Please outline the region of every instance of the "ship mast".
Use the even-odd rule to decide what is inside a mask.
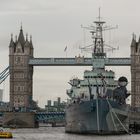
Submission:
[[[102,21],[101,22],[100,9],[99,7],[99,12],[98,21],[93,22],[96,24],[96,27],[93,28],[95,29],[91,31],[92,35],[93,43],[94,47],[93,48],[92,55],[96,58],[103,58],[107,55],[104,53],[104,43],[102,31],[103,31],[103,24],[106,22]]]
[[[90,30],[91,35],[92,33],[93,44],[89,45],[80,49],[85,50],[89,50],[89,47],[93,46],[92,47],[92,55],[93,69],[104,69],[105,67],[105,62],[106,54],[104,50],[104,46],[106,45],[106,46],[111,48],[114,49],[114,48],[109,45],[104,44],[103,33],[103,31],[114,29],[118,28],[116,27],[118,26],[114,27],[106,26],[103,25],[107,22],[101,20],[100,7],[99,10],[99,16],[96,18],[99,20],[95,21],[94,20],[95,26],[92,25],[88,27],[83,27],[82,25],[82,29],[83,28]]]

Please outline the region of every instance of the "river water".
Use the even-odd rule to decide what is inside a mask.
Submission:
[[[15,137],[11,140],[140,140],[140,134],[138,135],[132,134],[134,135],[125,135],[109,136],[103,136],[87,135],[70,134],[66,134],[65,131],[64,127],[41,127],[37,129],[11,129],[6,131],[11,131],[13,133],[13,137]]]

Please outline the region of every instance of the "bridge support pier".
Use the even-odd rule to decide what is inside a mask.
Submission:
[[[37,120],[36,122],[35,113],[33,112],[5,112],[3,118],[3,127],[12,128],[35,128],[39,127]]]

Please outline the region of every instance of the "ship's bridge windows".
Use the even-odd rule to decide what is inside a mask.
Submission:
[[[100,76],[84,76],[84,78],[103,78]],[[105,78],[105,76],[102,77]]]
[[[115,77],[113,76],[84,76],[84,78],[106,78],[113,79]]]
[[[103,87],[105,85],[89,85],[93,87],[97,87],[98,86],[99,87]],[[88,85],[81,85],[81,87],[85,87],[90,86]],[[113,85],[108,85],[108,87],[116,87]]]
[[[108,87],[116,87],[116,85],[108,85]]]
[[[93,78],[93,76],[84,76],[84,78]]]

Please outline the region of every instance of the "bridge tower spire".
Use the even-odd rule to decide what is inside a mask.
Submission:
[[[32,102],[33,102],[32,97],[32,82],[33,70],[33,66],[32,66],[28,64],[30,59],[33,58],[33,46],[31,42],[24,38],[23,30],[21,27],[19,35],[17,40],[13,41],[13,38],[11,41],[9,47],[9,57],[10,75],[10,104],[12,108],[13,109],[24,110],[26,111],[31,108]]]

